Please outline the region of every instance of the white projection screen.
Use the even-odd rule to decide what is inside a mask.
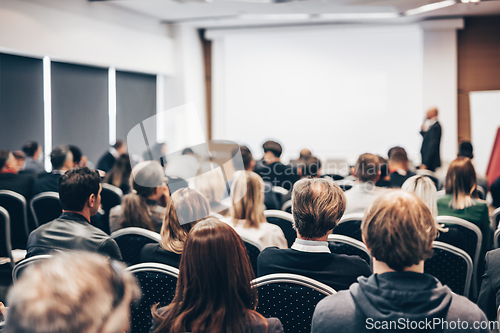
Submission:
[[[262,155],[261,144],[268,139],[275,139],[284,145],[283,159],[297,158],[300,148],[310,147],[315,155],[323,159],[344,158],[352,164],[361,153],[370,152],[385,155],[390,147],[397,145],[405,147],[412,158],[419,160],[419,150],[421,142],[419,131],[422,120],[423,33],[420,27],[415,25],[385,27],[316,27],[312,29],[235,31],[213,37],[213,127],[214,139],[225,139],[248,145],[257,159]]]

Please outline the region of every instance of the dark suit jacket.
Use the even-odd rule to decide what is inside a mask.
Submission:
[[[436,122],[425,132],[422,131],[420,132],[423,137],[421,152],[422,163],[431,171],[435,171],[436,168],[441,166],[440,152],[441,130],[440,122]]]
[[[18,174],[6,173],[4,174],[0,174],[0,190],[10,190],[19,193],[24,196],[26,200],[28,205],[32,197],[32,193],[33,189],[34,179],[33,175],[29,174]]]
[[[38,176],[34,183],[33,190],[33,196],[34,196],[40,193],[47,192],[59,192],[59,181],[61,174],[57,173],[43,173]]]
[[[286,166],[279,162],[272,163],[268,165],[263,161],[259,161],[256,166],[254,171],[261,176],[264,181],[272,184],[272,186],[279,186],[284,188],[290,191],[293,187],[293,185],[298,179],[293,167],[289,165]]]
[[[262,251],[258,258],[257,264],[258,268],[258,276],[279,273],[287,273],[296,274],[308,277],[323,283],[331,287],[337,291],[348,289],[351,284],[356,282],[359,276],[363,276],[367,277],[371,275],[371,270],[368,264],[364,260],[357,256],[351,256],[328,253],[315,253],[298,251],[293,249],[279,249],[276,247],[268,247]]]
[[[181,254],[177,254],[166,250],[161,247],[159,243],[150,243],[152,244],[147,244],[143,247],[141,251],[140,258],[141,262],[155,262],[165,264],[179,269],[180,260],[181,258]]]
[[[107,172],[114,166],[115,161],[115,157],[108,151],[100,158],[97,165],[97,169]]]
[[[496,320],[497,316],[497,310],[500,304],[500,249],[496,249],[486,253],[485,260],[485,272],[483,276],[482,282],[477,304],[490,320]]]
[[[391,181],[391,187],[396,188],[401,188],[404,182],[409,178],[415,175],[413,172],[409,171],[407,171],[407,174],[403,176],[397,172],[395,172],[391,173],[390,177]]]

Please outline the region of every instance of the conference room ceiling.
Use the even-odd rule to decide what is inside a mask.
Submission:
[[[500,15],[500,1],[484,0],[478,3],[457,3],[447,7],[415,15],[405,15],[406,11],[439,1],[429,0],[286,0],[212,0],[208,2],[204,0],[109,0],[104,3],[158,19],[165,23],[189,23],[198,27],[261,26],[307,24],[338,23],[400,23],[413,22],[436,18],[454,18],[466,16]]]

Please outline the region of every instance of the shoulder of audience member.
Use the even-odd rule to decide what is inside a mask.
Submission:
[[[449,308],[447,316],[447,321],[452,321],[458,319],[471,323],[475,321],[488,321],[487,317],[481,309],[474,303],[465,297],[454,293],[452,293],[452,301]]]
[[[355,310],[355,304],[349,290],[338,291],[337,293],[326,297],[316,305],[312,321],[312,332],[317,333],[341,331],[346,328],[346,325],[349,325],[358,318],[353,318]]]
[[[368,276],[372,274],[372,270],[368,263],[363,259],[357,255],[356,255],[335,254],[339,259],[344,260],[346,261],[346,265],[347,263],[352,271],[355,268],[361,272],[363,272],[359,275]]]

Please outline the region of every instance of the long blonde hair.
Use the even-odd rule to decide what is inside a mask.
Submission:
[[[185,241],[190,230],[197,222],[210,215],[210,207],[206,198],[196,190],[188,188],[182,188],[173,193],[167,204],[166,211],[161,230],[161,247],[168,251],[178,254],[182,253]]]
[[[261,177],[255,173],[250,171],[246,171],[237,176],[232,185],[231,192],[231,196],[233,199],[233,204],[230,211],[234,225],[239,220],[246,219],[244,226],[246,228],[259,228],[260,224],[266,221],[264,214],[264,183]],[[235,198],[240,199],[235,202]]]

